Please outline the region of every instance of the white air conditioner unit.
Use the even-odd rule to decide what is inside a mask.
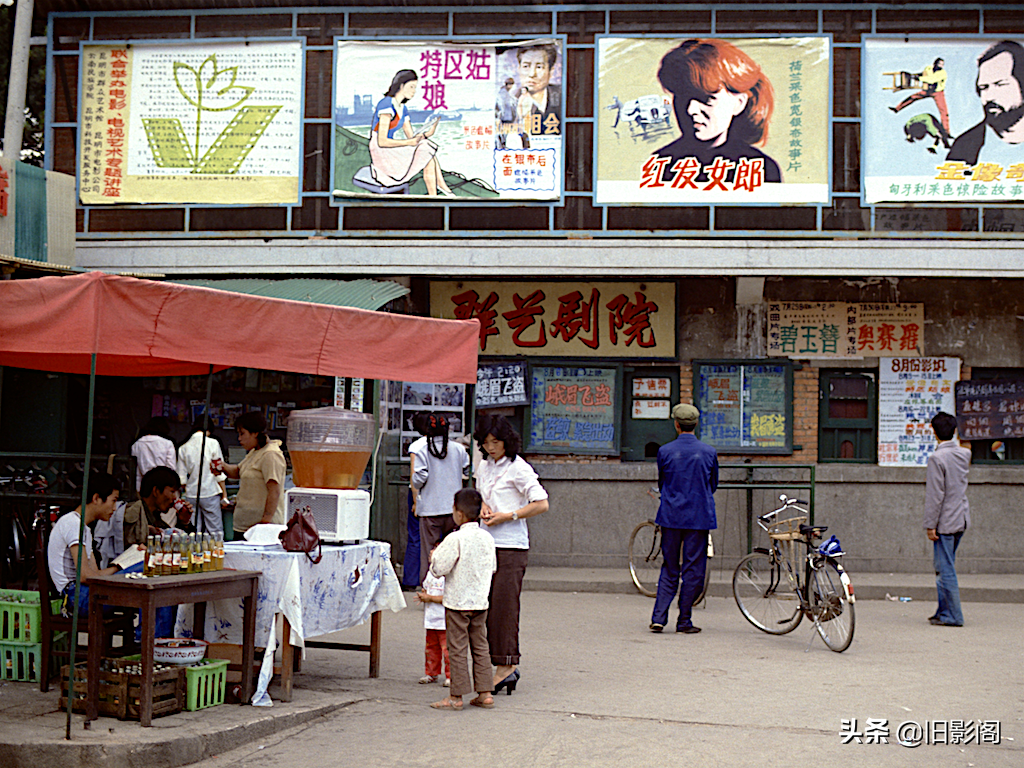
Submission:
[[[361,490],[344,490],[294,487],[285,491],[286,513],[286,520],[290,519],[295,512],[308,506],[312,514],[322,541],[326,543],[361,540],[369,538],[370,497],[368,492]]]

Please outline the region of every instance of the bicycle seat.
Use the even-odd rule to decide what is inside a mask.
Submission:
[[[826,526],[809,526],[805,524],[801,524],[799,528],[800,533],[811,538],[821,538],[822,534],[829,528]]]

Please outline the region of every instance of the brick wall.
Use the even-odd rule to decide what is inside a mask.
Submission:
[[[774,455],[718,454],[721,462],[736,462],[750,460],[754,463],[779,463],[812,464],[817,462],[818,424],[818,369],[807,365],[794,371],[794,405],[793,444],[801,449],[795,450],[792,455]],[[680,402],[693,403],[693,374],[691,365],[683,363],[680,367]]]

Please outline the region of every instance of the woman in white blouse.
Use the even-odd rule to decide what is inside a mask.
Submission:
[[[519,436],[503,416],[481,416],[473,435],[485,457],[477,469],[476,484],[484,502],[481,520],[495,539],[498,568],[492,580],[487,623],[491,660],[495,667],[495,694],[505,687],[510,695],[520,676],[517,668],[520,658],[518,637],[521,587],[528,559],[529,537],[526,519],[546,512],[549,508],[548,495],[539,482],[536,472],[519,454],[522,444]]]

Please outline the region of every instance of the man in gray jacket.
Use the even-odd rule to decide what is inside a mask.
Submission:
[[[940,412],[930,421],[939,444],[927,463],[924,526],[928,539],[932,541],[938,600],[938,609],[928,620],[932,625],[963,626],[963,621],[955,563],[955,555],[963,534],[970,524],[970,511],[966,493],[971,452],[953,441],[956,428],[956,417],[944,412]]]

